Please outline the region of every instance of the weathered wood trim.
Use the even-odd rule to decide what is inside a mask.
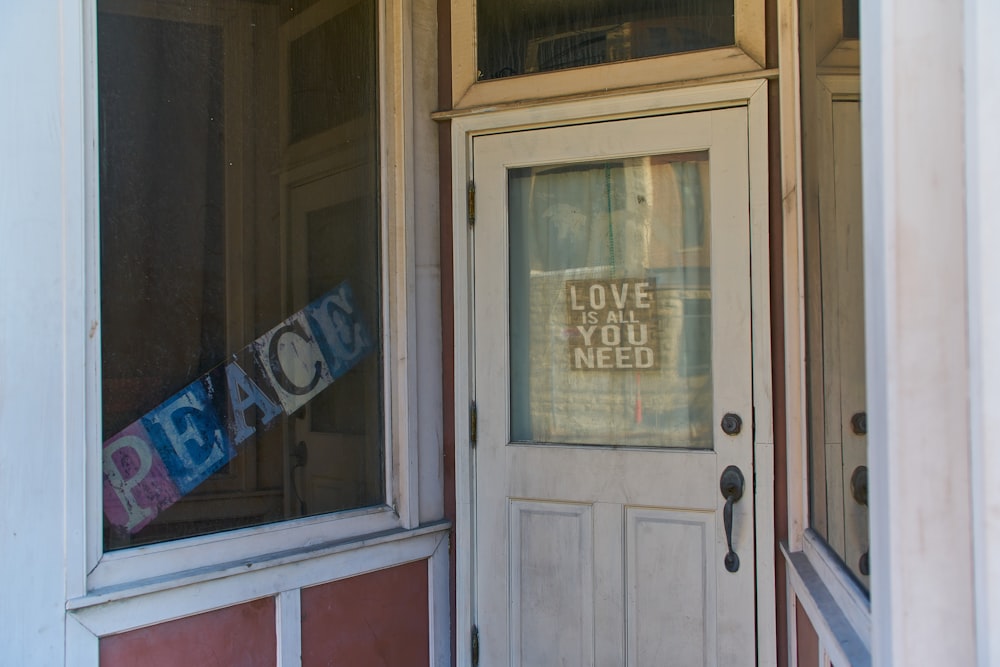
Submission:
[[[909,665],[976,664],[973,528],[970,488],[969,339],[966,186],[966,92],[964,87],[966,4],[890,0],[863,4],[862,105],[868,403],[871,539],[872,615],[875,663]],[[924,35],[932,35],[939,48],[928,49]]]

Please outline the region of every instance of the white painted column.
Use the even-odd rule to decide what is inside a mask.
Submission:
[[[965,56],[968,236],[969,272],[971,459],[978,665],[984,666],[1000,664],[1000,212],[1000,44],[994,31],[1000,23],[1000,5],[994,0],[966,0]]]
[[[868,355],[873,654],[873,664],[914,667],[975,664],[972,522],[970,495],[969,369],[965,212],[964,14],[962,4],[935,0],[887,0],[862,3],[862,51],[867,350]]]
[[[82,484],[66,486],[69,471],[80,478],[85,455],[82,434],[84,402],[82,391],[86,329],[83,319],[83,127],[82,2],[33,1],[1,4],[0,13],[0,181],[0,471],[0,665],[62,665],[66,656],[66,597],[81,588],[86,569],[83,554],[83,496],[71,497],[68,487],[82,490]]]

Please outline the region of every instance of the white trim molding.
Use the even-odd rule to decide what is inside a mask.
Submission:
[[[918,667],[947,664],[976,665],[970,457],[966,189],[965,95],[963,76],[967,16],[963,3],[939,3],[932,0],[889,0],[862,4],[862,130],[863,134],[865,279],[871,553],[872,644],[873,664]],[[931,51],[922,37],[930,35],[938,46]]]
[[[1000,40],[996,39],[994,27],[1000,24],[1000,4],[987,0],[965,0],[966,175],[967,187],[970,383],[971,457],[976,630],[979,665],[1000,665],[1000,491],[1000,367],[1000,308],[1000,264],[995,260],[1000,243],[1000,192],[995,185],[1000,182],[1000,128],[996,121],[1000,116]]]

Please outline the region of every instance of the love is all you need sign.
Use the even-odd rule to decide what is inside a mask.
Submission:
[[[568,338],[570,365],[573,370],[589,371],[608,370],[653,370],[659,368],[658,315],[655,296],[656,287],[654,278],[623,278],[603,280],[572,280],[565,283],[568,324]]]

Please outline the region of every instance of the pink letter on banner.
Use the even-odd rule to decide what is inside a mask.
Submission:
[[[103,494],[105,515],[111,524],[133,533],[139,531],[162,510],[180,499],[179,491],[171,480],[163,463],[151,442],[150,436],[141,423],[137,421],[104,443],[103,450],[104,488]]]

